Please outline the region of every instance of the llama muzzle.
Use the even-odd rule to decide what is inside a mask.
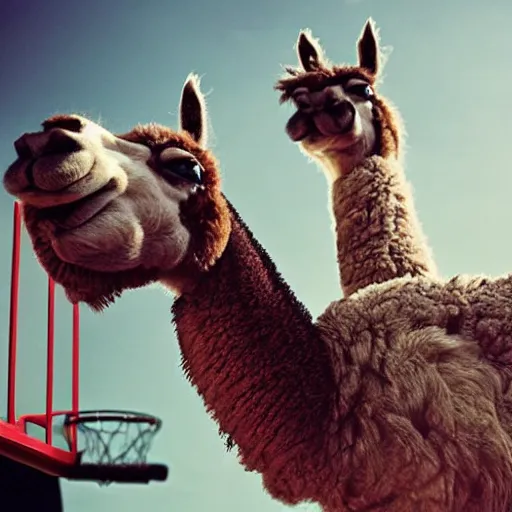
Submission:
[[[86,144],[79,139],[79,135],[59,128],[44,132],[25,134],[15,141],[14,145],[18,158],[7,171],[4,180],[7,190],[14,195],[25,192],[28,188],[42,192],[58,192],[84,178],[89,174],[94,162],[94,155],[86,149]]]
[[[348,133],[354,126],[356,116],[356,112],[355,108],[351,102],[343,100],[330,106],[324,111],[319,112],[314,115],[314,122],[317,129],[322,135],[335,135]]]

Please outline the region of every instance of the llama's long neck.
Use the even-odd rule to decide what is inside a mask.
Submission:
[[[316,460],[319,440],[325,435],[325,426],[335,389],[332,370],[327,351],[308,313],[285,284],[268,256],[233,210],[230,240],[221,258],[191,293],[182,295],[173,306],[174,319],[182,352],[184,370],[225,433],[229,434],[237,446],[245,467],[262,473],[266,487],[274,496],[290,503],[307,496],[307,480],[302,488],[295,470],[297,460]],[[295,473],[293,487],[286,477],[287,472]]]
[[[423,275],[435,275],[437,271],[429,248],[418,221],[409,185],[406,181],[402,167],[395,159],[385,159],[379,156],[371,156],[349,173],[343,175],[334,182],[332,188],[332,202],[337,242],[337,256],[342,287],[345,297],[371,284],[384,282],[397,277]]]

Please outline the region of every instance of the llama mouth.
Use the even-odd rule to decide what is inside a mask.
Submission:
[[[313,120],[316,128],[320,134],[325,136],[338,135],[343,135],[351,132],[354,126],[355,118],[347,112],[340,116],[334,115],[333,114],[323,111],[314,115]]]
[[[300,142],[306,139],[334,136],[341,136],[349,134],[353,131],[355,124],[355,116],[349,113],[345,113],[341,115],[333,115],[332,113],[323,111],[310,115],[306,115],[298,110],[289,120],[286,126],[286,131],[289,137],[295,142]]]
[[[99,214],[108,206],[111,201],[117,197],[120,193],[118,189],[116,180],[113,177],[104,187],[89,195],[74,202],[45,209],[45,213],[48,219],[53,223],[55,227],[62,231],[72,230],[81,227]]]

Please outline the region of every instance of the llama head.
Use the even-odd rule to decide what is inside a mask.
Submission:
[[[286,68],[287,75],[276,83],[276,89],[281,91],[281,102],[292,101],[296,108],[285,129],[292,140],[299,143],[304,152],[322,163],[329,178],[335,179],[340,175],[349,172],[366,157],[377,154],[387,158],[398,156],[400,134],[398,117],[389,103],[377,94],[376,85],[382,65],[378,36],[373,21],[368,19],[357,43],[358,66],[336,66],[329,63],[319,42],[315,40],[309,30],[300,31],[297,45],[297,50],[300,68]]]
[[[140,287],[159,279],[179,294],[204,271],[211,267],[224,249],[230,232],[230,217],[227,204],[221,193],[219,172],[214,157],[206,148],[207,132],[206,108],[197,78],[191,74],[183,87],[180,105],[180,131],[154,124],[140,125],[123,135],[115,135],[95,123],[76,115],[58,115],[44,121],[42,131],[23,135],[14,143],[18,158],[4,174],[4,188],[22,203],[24,219],[38,259],[51,276],[64,287],[68,296],[73,302],[84,301],[96,310],[105,307],[126,289]]]

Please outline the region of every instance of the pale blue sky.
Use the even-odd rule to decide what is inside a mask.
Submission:
[[[382,91],[399,107],[408,128],[407,174],[413,184],[419,213],[443,275],[462,272],[498,274],[512,270],[512,242],[509,235],[512,177],[508,163],[512,116],[510,56],[512,52],[511,5],[507,0],[361,0],[197,1],[178,3],[172,0],[67,1],[1,0],[0,11],[0,168],[5,169],[15,157],[12,142],[23,132],[36,130],[41,120],[56,112],[79,112],[102,121],[111,131],[126,131],[139,122],[155,121],[176,126],[176,109],[183,80],[191,70],[202,75],[214,132],[214,147],[222,165],[226,193],[275,260],[282,273],[315,316],[340,295],[324,178],[287,139],[283,128],[290,110],[279,105],[272,85],[280,73],[280,64],[295,64],[294,44],[300,28],[310,27],[333,60],[354,62],[354,43],[367,16],[372,15],[381,29],[383,44],[393,46]],[[155,288],[128,293],[101,317],[83,309],[82,408],[131,408],[155,413],[164,419],[164,428],[152,451],[152,459],[170,464],[170,479],[164,484],[99,488],[94,484],[62,482],[66,512],[163,511],[277,512],[286,509],[263,493],[259,476],[244,472],[233,453],[229,455],[195,392],[182,377],[169,309],[173,299]],[[19,412],[41,412],[44,402],[45,278],[24,238],[20,343]],[[0,340],[0,375],[5,373],[10,262],[11,198],[0,191],[0,227],[6,241],[0,250],[0,317],[5,328]],[[69,407],[70,308],[61,297],[58,305],[56,407]]]

